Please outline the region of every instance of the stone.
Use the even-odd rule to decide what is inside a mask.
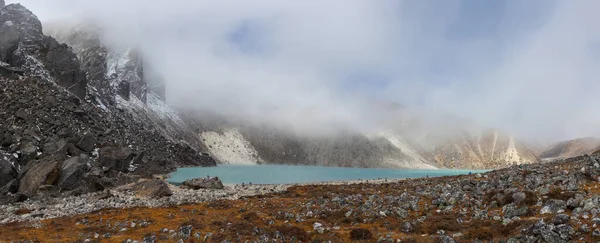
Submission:
[[[183,182],[183,186],[196,190],[201,189],[224,189],[224,185],[218,177],[211,177],[209,178],[197,178],[189,180],[187,180]]]
[[[67,144],[68,146],[67,140],[63,139],[59,139],[58,141],[50,142],[44,144],[42,148],[42,152],[49,155],[56,154],[66,154],[67,150]]]
[[[2,187],[6,185],[11,181],[17,178],[18,174],[17,168],[15,168],[14,164],[16,164],[16,160],[15,162],[11,155],[4,155],[0,153],[0,187]]]
[[[600,238],[600,229],[594,229],[593,233],[592,231],[592,236],[598,238]]]
[[[108,168],[111,168],[117,171],[124,172],[128,172],[130,163],[134,157],[133,151],[126,147],[102,147],[99,151],[98,159],[101,165]]]
[[[67,160],[62,163],[60,172],[60,176],[58,180],[58,184],[57,184],[60,188],[68,190],[72,190],[79,186],[83,185],[81,181],[87,171],[87,166],[82,158],[78,156],[77,157],[73,157]]]
[[[407,221],[406,221],[402,223],[401,226],[400,230],[405,233],[412,233],[414,231],[414,227],[413,227],[412,223],[411,223]]]
[[[139,182],[132,186],[132,190],[133,189],[136,196],[140,197],[153,198],[158,198],[171,196],[173,193],[169,188],[167,183],[164,180],[156,179],[153,180],[147,180]]]
[[[526,194],[523,192],[515,192],[517,193],[513,193],[512,198],[514,203],[518,205],[519,204],[525,200],[526,198]]]
[[[505,212],[504,217],[509,219],[514,217],[527,215],[529,212],[529,208],[525,206],[522,206],[518,208],[513,204],[508,204],[510,205],[505,205],[503,208],[504,214]]]
[[[589,233],[591,231],[590,227],[586,224],[582,224],[581,226],[580,224],[578,231],[584,233]]]
[[[56,157],[47,157],[41,160],[31,161],[32,165],[30,167],[25,173],[20,182],[18,193],[23,194],[29,196],[35,195],[38,189],[43,185],[51,185],[55,183],[59,178],[60,170],[60,159]]]
[[[90,133],[85,133],[87,134],[84,134],[78,142],[77,141],[76,147],[88,153],[93,151],[95,147],[96,141],[96,139],[94,135]]]
[[[184,225],[186,226],[181,226],[179,229],[179,236],[184,239],[187,239],[191,237],[193,227],[191,226],[193,225]]]
[[[544,203],[541,210],[540,211],[541,214],[558,213],[562,213],[566,207],[566,202],[562,200],[551,199]]]
[[[23,143],[20,146],[20,151],[19,162],[21,165],[25,165],[30,161],[35,160],[38,155],[38,150],[36,146],[31,141]]]
[[[558,214],[556,215],[555,215],[552,221],[552,223],[556,225],[565,224],[570,220],[570,216],[565,214]]]

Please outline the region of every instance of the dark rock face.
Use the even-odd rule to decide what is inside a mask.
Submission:
[[[224,187],[223,183],[221,181],[218,177],[213,177],[211,178],[197,178],[189,180],[187,180],[183,182],[183,186],[196,190],[201,189],[223,189]]]
[[[60,171],[60,158],[54,157],[49,157],[42,160],[33,161],[29,167],[24,174],[23,178],[20,180],[20,184],[18,192],[22,194],[30,196],[36,194],[39,188],[43,185],[52,185],[58,180]]]
[[[59,44],[54,38],[43,36],[41,23],[34,14],[20,4],[9,4],[0,11],[0,23],[4,23],[0,30],[0,56],[1,60],[15,67],[21,67],[31,74],[47,79],[51,79],[61,86],[65,88],[81,99],[85,98],[87,81],[84,72],[80,70],[79,63],[75,55],[68,46]]]
[[[84,160],[86,159],[79,157],[73,157],[63,162],[60,169],[60,176],[58,180],[57,184],[60,188],[68,190],[72,190],[81,185],[81,181],[84,175],[88,168]]]
[[[136,196],[141,197],[152,197],[157,198],[170,196],[173,194],[164,180],[154,179],[156,180],[150,180],[144,181],[137,183],[132,187],[135,192]]]
[[[0,27],[0,61],[5,62],[9,61],[8,59],[12,54],[18,47],[18,44],[20,39],[20,35],[16,27],[12,21],[4,21]]]
[[[17,178],[18,174],[18,173],[17,169],[12,165],[16,162],[10,158],[9,155],[4,155],[0,153],[0,187],[2,187]]]
[[[155,173],[164,173],[182,165],[213,166],[217,163],[207,154],[201,152],[202,148],[196,134],[188,131],[173,129],[172,121],[146,106],[140,106],[138,102],[119,104],[115,103],[115,88],[107,74],[107,52],[97,39],[78,53],[83,58],[84,67],[70,47],[42,34],[42,25],[35,15],[19,4],[10,4],[0,10],[0,87],[4,87],[0,93],[0,197],[9,192],[29,197],[35,197],[37,193],[47,194],[66,193],[77,194],[100,190],[134,181],[134,177]],[[146,98],[143,63],[138,53],[131,50],[128,62],[119,65],[117,78],[128,85],[127,95],[131,93],[144,102]],[[10,164],[3,160],[4,151],[9,154]],[[4,202],[20,200],[23,196],[17,196]],[[88,87],[88,77],[91,81]]]
[[[89,133],[87,133],[82,136],[82,137],[78,142],[76,145],[77,147],[85,152],[91,152],[94,150],[96,142],[96,140],[95,136]]]
[[[0,0],[0,8],[3,8],[5,5],[5,1],[4,0]]]
[[[126,147],[104,147],[99,150],[99,161],[102,166],[112,168],[118,171],[122,172],[126,172],[129,170],[129,166],[131,162],[134,157],[132,150]]]
[[[86,98],[87,80],[85,73],[80,70],[79,63],[76,56],[66,44],[59,44],[53,37],[44,37],[43,41],[43,45],[40,53],[40,57],[45,66],[58,84],[71,92],[81,99]]]

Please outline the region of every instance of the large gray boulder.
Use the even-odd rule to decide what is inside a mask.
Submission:
[[[61,160],[60,157],[53,156],[51,157],[47,157],[43,159],[30,162],[29,168],[26,171],[22,178],[21,178],[18,192],[28,196],[32,196],[36,194],[39,188],[43,185],[54,185],[59,178],[60,172],[60,164]]]
[[[143,181],[136,183],[133,187],[134,192],[137,197],[158,198],[170,196],[173,194],[165,181],[158,179],[150,180]]]
[[[189,180],[187,180],[183,182],[183,186],[196,190],[201,189],[223,189],[224,187],[223,183],[221,181],[218,177],[212,177],[210,178],[197,178]]]
[[[5,1],[4,0],[0,0],[0,8],[3,8],[5,5]]]
[[[124,172],[128,172],[130,164],[134,157],[133,151],[126,147],[104,147],[99,150],[99,161],[103,167],[111,168],[117,171]]]
[[[85,159],[79,156],[73,157],[63,162],[60,169],[60,176],[58,180],[58,184],[59,188],[68,190],[72,190],[82,185],[81,181],[85,174],[88,168],[85,162]]]

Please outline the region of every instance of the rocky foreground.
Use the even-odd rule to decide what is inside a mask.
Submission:
[[[598,157],[582,156],[572,159],[548,163],[512,167],[483,174],[396,181],[392,182],[325,185],[277,186],[227,186],[223,189],[207,189],[193,190],[170,186],[171,194],[161,195],[161,190],[153,190],[160,199],[148,198],[133,186],[76,198],[48,199],[53,201],[16,203],[0,209],[3,222],[21,219],[0,226],[0,241],[26,240],[44,242],[102,241],[119,242],[344,242],[352,241],[371,242],[600,242],[600,192],[599,186],[600,167]],[[74,213],[84,213],[73,216],[54,218]],[[35,216],[48,219],[34,220]]]

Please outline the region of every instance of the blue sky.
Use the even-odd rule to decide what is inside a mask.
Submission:
[[[22,0],[23,5],[31,8],[45,22],[68,18],[92,18],[111,29],[104,38],[116,42],[144,45],[148,61],[155,63],[169,79],[168,90],[173,105],[217,107],[222,112],[260,118],[266,117],[262,107],[280,107],[279,114],[268,113],[269,119],[286,122],[302,121],[307,124],[338,123],[361,125],[364,112],[372,109],[370,100],[397,102],[417,109],[442,111],[466,118],[485,126],[497,127],[525,137],[567,138],[591,135],[600,136],[600,114],[596,115],[596,107],[600,102],[599,58],[600,19],[595,10],[600,9],[600,2],[593,0],[418,0],[329,0],[325,1],[233,0],[211,1],[174,0],[168,3],[155,0],[106,1],[40,0]]]

